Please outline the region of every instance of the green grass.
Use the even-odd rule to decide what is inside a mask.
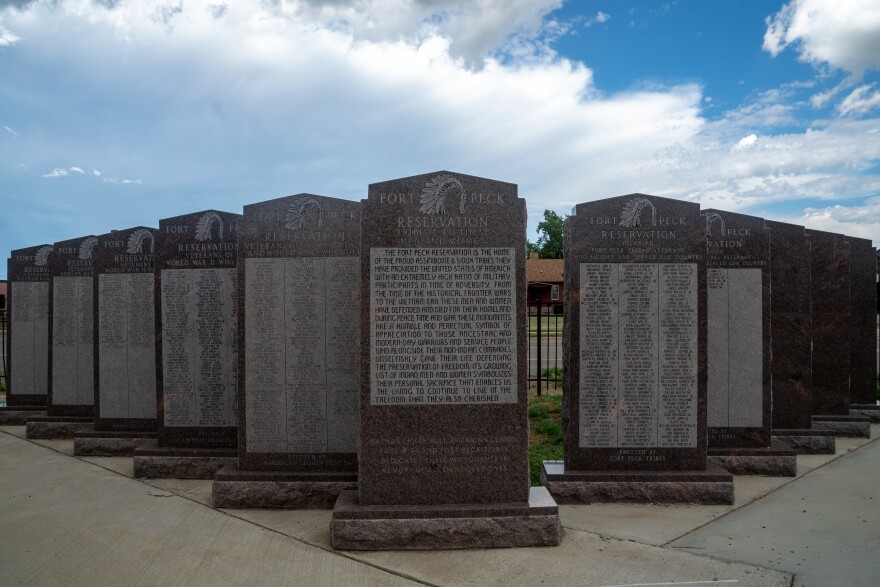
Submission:
[[[541,316],[540,318],[536,316],[528,316],[528,335],[533,336],[537,335],[539,320],[542,334],[562,336],[563,320],[563,316]]]
[[[562,395],[545,395],[538,397],[534,396],[530,397],[529,406],[530,434],[529,457],[531,486],[540,486],[540,474],[542,460],[558,460],[563,458],[563,438],[561,412],[562,406]]]

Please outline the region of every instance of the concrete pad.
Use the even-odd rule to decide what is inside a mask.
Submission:
[[[718,560],[632,542],[609,539],[583,532],[568,530],[560,546],[551,548],[522,548],[455,551],[425,551],[358,553],[352,556],[377,566],[390,569],[433,585],[469,587],[527,585],[613,586],[639,584],[674,584],[720,580],[731,582],[737,586],[789,587],[791,575],[736,563],[723,563]]]
[[[150,585],[154,584],[203,585],[343,585],[405,587],[418,584],[404,578],[291,539],[143,483],[0,432],[0,493],[6,498],[0,513],[0,564],[4,584],[57,585]]]
[[[132,457],[114,457],[92,456],[77,456],[76,458],[93,464],[128,477],[133,477],[133,462]]]
[[[735,503],[731,506],[655,505],[617,504],[560,505],[560,515],[563,527],[591,532],[606,536],[655,545],[664,545],[700,527],[756,501],[814,470],[872,441],[862,438],[838,438],[837,455],[797,455],[798,466],[797,477],[734,476]],[[880,426],[874,425],[871,438],[877,438],[880,431]]]
[[[876,492],[880,484],[880,442],[874,441],[860,447],[801,477],[753,504],[730,514],[672,543],[677,548],[699,549],[700,554],[797,572],[795,584],[812,587],[820,585],[876,586],[878,579],[877,551],[880,547],[880,495]]]

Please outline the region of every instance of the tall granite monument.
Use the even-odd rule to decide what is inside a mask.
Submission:
[[[832,431],[812,429],[812,369],[811,356],[812,334],[811,311],[811,250],[803,226],[767,220],[765,224],[770,233],[771,296],[771,369],[773,400],[772,435],[783,441],[801,454],[835,454],[835,439]]]
[[[807,236],[811,246],[811,297],[813,398],[812,415],[813,428],[829,430],[840,436],[870,437],[870,420],[864,416],[851,416],[849,412],[850,394],[850,267],[850,251],[844,235],[808,229]]]
[[[796,452],[778,441],[771,442],[770,312],[771,308],[769,232],[761,218],[719,210],[703,210],[707,222],[708,252],[707,306],[707,396],[708,458],[733,474],[796,476]]]
[[[850,415],[868,416],[875,422],[880,422],[880,407],[877,403],[876,383],[877,373],[876,357],[877,341],[876,315],[877,311],[877,249],[873,247],[871,240],[846,236],[850,249],[850,325],[849,329],[850,345]]]
[[[46,416],[48,385],[48,343],[49,277],[48,258],[52,250],[52,245],[39,245],[11,251],[7,264],[8,291],[7,296],[8,317],[6,334],[7,338],[6,353],[7,379],[6,406],[0,409],[0,424],[24,424],[29,417]]]
[[[332,507],[340,491],[357,486],[358,375],[360,203],[309,194],[300,194],[245,206],[238,238],[239,393],[238,398],[238,464],[227,465],[214,476],[213,494],[215,507]]]
[[[156,229],[139,226],[100,235],[93,250],[95,295],[94,300],[95,332],[95,422],[93,428],[77,433],[74,438],[74,453],[80,455],[131,455],[136,447],[155,436],[156,422],[156,398],[154,264]]]
[[[698,204],[641,194],[631,194],[577,205],[565,225],[565,358],[563,384],[564,461],[545,461],[541,479],[560,503],[639,502],[734,503],[732,475],[716,464],[707,463],[707,395],[707,226]]]
[[[217,470],[237,459],[237,231],[241,215],[207,209],[200,212],[160,220],[156,246],[156,323],[156,354],[157,440],[149,440],[134,451],[134,473],[136,477],[150,477],[212,479]]]
[[[48,418],[31,418],[26,425],[28,438],[72,438],[75,433],[89,427],[93,422],[94,390],[94,360],[93,280],[94,276],[92,251],[98,241],[94,235],[56,242],[48,259],[49,273],[49,310],[48,409]]]
[[[333,547],[348,550],[381,550],[556,545],[561,537],[557,506],[544,488],[529,488],[526,365],[525,205],[513,184],[443,171],[370,185],[363,207],[360,274],[361,297],[359,490],[342,492],[335,506],[330,528]]]

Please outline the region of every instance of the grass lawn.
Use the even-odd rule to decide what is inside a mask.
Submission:
[[[529,457],[531,486],[540,486],[540,473],[542,460],[559,460],[563,458],[563,438],[561,413],[562,407],[562,394],[530,396],[529,403],[530,436]]]
[[[539,320],[538,316],[528,316],[528,335],[533,336],[537,335],[538,324],[540,319],[540,325],[543,334],[552,335],[562,335],[563,321],[563,316],[541,316]]]

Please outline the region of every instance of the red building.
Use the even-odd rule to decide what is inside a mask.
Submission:
[[[526,261],[527,295],[528,303],[539,300],[543,302],[562,302],[564,285],[564,259],[540,259],[537,252],[532,252],[530,256]],[[561,314],[561,305],[559,312]]]

